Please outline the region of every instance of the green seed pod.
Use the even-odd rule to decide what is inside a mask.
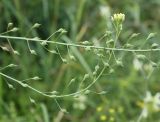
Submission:
[[[7,82],[8,87],[11,89],[15,89],[13,85]]]
[[[76,61],[76,58],[72,55],[70,55],[70,59],[74,61]]]
[[[47,41],[45,41],[41,42],[42,47],[43,46],[46,46],[47,45]]]
[[[152,68],[153,67],[158,67],[157,63],[151,61]]]
[[[108,62],[104,62],[104,66],[106,67],[110,67],[109,66]]]
[[[37,23],[35,23],[32,27],[32,28],[36,28],[40,27],[41,24]]]
[[[82,44],[86,45],[90,44],[89,41],[86,41],[82,42]]]
[[[141,54],[139,54],[135,56],[139,59],[143,59],[142,60],[146,59],[146,56]]]
[[[39,80],[42,79],[37,76],[36,76],[31,79],[35,80]]]
[[[4,51],[9,51],[9,49],[7,47],[1,46],[1,49]]]
[[[62,61],[63,63],[67,63],[67,60],[63,58]]]
[[[68,33],[67,32],[65,29],[61,28],[56,32],[64,33]]]
[[[35,50],[30,50],[30,53],[34,55],[38,55],[37,54]]]
[[[129,39],[131,39],[136,37],[141,33],[133,33],[130,37]]]
[[[9,64],[8,67],[16,67],[18,65],[13,64]]]
[[[14,27],[14,28],[9,31],[15,32],[19,30],[18,28]]]
[[[13,27],[13,23],[8,23],[8,29]]]
[[[56,50],[48,50],[50,53],[57,54]]]
[[[88,94],[92,91],[88,90],[87,90],[83,93],[86,94]]]
[[[147,38],[146,40],[148,40],[156,36],[156,33],[150,33]]]
[[[36,103],[35,100],[30,97],[29,96],[30,102],[35,104]]]
[[[126,46],[124,47],[131,48],[134,46],[128,43],[124,45]]]
[[[89,46],[85,48],[86,51],[90,51],[91,50],[91,46],[90,48]]]
[[[118,66],[123,66],[123,64],[121,60],[116,60],[117,67]]]
[[[156,48],[158,48],[160,46],[156,43],[154,43],[150,46],[155,49]]]
[[[96,65],[95,67],[95,71],[98,71],[100,67],[98,66],[100,65]]]
[[[94,77],[97,73],[95,70],[93,73]]]
[[[21,55],[20,54],[18,51],[14,50],[13,53],[17,55]]]
[[[88,78],[89,78],[89,74],[85,74],[84,76],[84,80]]]
[[[112,67],[109,71],[110,75],[112,73],[114,73],[114,69]]]

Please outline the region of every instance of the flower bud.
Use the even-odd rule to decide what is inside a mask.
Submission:
[[[121,23],[125,20],[125,15],[121,13],[117,13],[119,14],[115,14],[111,17],[112,21],[116,22]]]

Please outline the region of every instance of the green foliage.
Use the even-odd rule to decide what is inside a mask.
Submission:
[[[5,122],[35,122],[39,121],[50,122],[81,122],[79,121],[90,122],[105,121],[110,122],[114,121],[121,122],[138,122],[151,122],[160,121],[159,114],[159,96],[158,92],[160,91],[159,82],[160,50],[158,41],[159,37],[159,17],[158,15],[160,3],[156,0],[151,1],[139,0],[132,1],[104,0],[41,0],[27,1],[15,0],[11,1],[7,0],[0,0],[0,12],[1,16],[0,23],[0,77],[0,121]]]

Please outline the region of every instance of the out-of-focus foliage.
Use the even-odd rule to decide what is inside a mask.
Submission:
[[[124,67],[114,67],[114,73],[107,75],[103,74],[99,81],[90,90],[97,92],[105,90],[108,93],[101,95],[92,93],[88,95],[83,95],[76,99],[68,97],[60,99],[57,99],[61,107],[66,109],[69,113],[64,113],[60,111],[55,101],[51,98],[47,98],[22,87],[0,76],[0,121],[3,122],[81,122],[99,122],[103,121],[110,122],[136,122],[141,114],[141,112],[145,106],[144,99],[146,96],[146,91],[150,91],[153,96],[160,91],[159,82],[160,84],[159,68],[157,68],[152,72],[151,62],[143,61],[138,61],[129,53],[124,53],[118,52],[123,57],[123,63]],[[41,39],[45,39],[54,32],[60,28],[64,28],[68,31],[65,37],[72,42],[79,43],[86,40],[93,41],[101,38],[106,31],[112,29],[111,16],[115,13],[124,13],[126,17],[121,34],[119,38],[121,45],[125,44],[128,38],[134,33],[141,33],[134,39],[129,42],[136,46],[142,45],[146,47],[150,48],[153,43],[159,44],[160,12],[160,0],[100,0],[21,0],[0,0],[0,32],[5,32],[9,22],[13,22],[14,26],[20,29],[18,32],[9,34],[9,35],[20,36],[25,36],[34,23],[39,23],[41,24],[40,28],[31,31],[28,35],[28,37],[40,37]],[[5,73],[17,79],[25,79],[29,77],[39,76],[43,79],[39,81],[31,81],[27,83],[42,91],[51,91],[53,89],[65,94],[74,92],[77,88],[77,84],[83,79],[84,74],[89,73],[94,70],[94,66],[98,63],[99,59],[90,52],[85,52],[83,49],[78,51],[72,50],[77,59],[77,62],[70,61],[70,64],[65,64],[60,60],[59,56],[48,53],[37,43],[31,43],[31,47],[37,51],[37,56],[30,54],[26,45],[25,41],[16,40],[12,40],[13,47],[20,52],[19,57],[0,50],[0,67],[5,66],[11,63],[18,64],[19,66],[15,68],[2,71]],[[146,118],[143,118],[142,121],[147,122],[156,122],[160,121],[159,112],[150,110]],[[159,63],[160,57],[159,52],[152,52],[148,53],[143,53],[150,59]],[[63,57],[68,59],[68,55],[67,48],[63,46],[58,46]],[[148,40],[147,44],[144,43],[149,33],[157,33],[155,37]],[[76,79],[75,85],[71,84],[69,89],[66,86],[74,76]],[[64,41],[61,37],[57,40],[53,36],[50,40],[62,42]],[[3,45],[8,46],[3,39],[0,39],[0,44]],[[15,89],[9,89],[7,84],[12,84]],[[49,45],[50,49],[55,48],[55,45]],[[90,82],[87,80],[86,84]]]

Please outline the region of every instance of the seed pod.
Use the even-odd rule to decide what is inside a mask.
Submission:
[[[67,63],[67,60],[63,58],[62,61],[63,63]]]
[[[9,64],[8,67],[16,67],[18,65],[13,64]]]
[[[146,59],[146,56],[141,54],[137,54],[139,55],[136,55],[138,59],[142,59],[142,60]]]
[[[109,73],[113,73],[114,71],[114,69],[112,67],[109,71]]]
[[[32,54],[37,55],[36,51],[34,50],[30,50],[31,55]]]
[[[42,79],[37,76],[36,76],[31,79],[35,80],[39,80]]]
[[[118,66],[123,66],[123,64],[121,60],[116,60],[117,67]]]
[[[85,79],[89,78],[89,74],[85,74],[83,79],[85,80]]]
[[[35,23],[32,27],[32,28],[36,28],[40,27],[41,24],[37,23]]]
[[[13,27],[13,23],[8,23],[8,29]]]
[[[45,41],[41,42],[42,47],[43,46],[46,46],[47,45],[47,41]]]
[[[86,41],[82,42],[82,44],[86,45],[90,44],[89,41]]]
[[[130,37],[129,39],[131,39],[136,37],[141,33],[133,33]]]
[[[68,33],[67,32],[65,29],[61,28],[56,32],[64,33]]]
[[[83,93],[86,94],[88,94],[92,91],[88,90],[87,90]]]
[[[4,51],[9,51],[9,49],[7,47],[1,46],[1,49]]]
[[[13,53],[17,55],[21,55],[20,54],[18,51],[14,50]]]
[[[147,38],[146,40],[148,40],[154,37],[155,37],[156,33],[150,33]]]
[[[100,67],[98,66],[100,65],[96,65],[95,67],[95,71],[98,71]]]
[[[104,62],[104,66],[107,67],[109,67],[109,64],[106,62]]]
[[[90,51],[91,49],[92,48],[88,46],[84,49],[87,51]]]
[[[35,100],[30,97],[29,96],[30,102],[35,104],[36,103]]]
[[[9,31],[15,32],[19,30],[18,28],[14,27],[14,28]]]
[[[156,43],[154,43],[150,46],[153,48],[158,48],[160,46]]]

